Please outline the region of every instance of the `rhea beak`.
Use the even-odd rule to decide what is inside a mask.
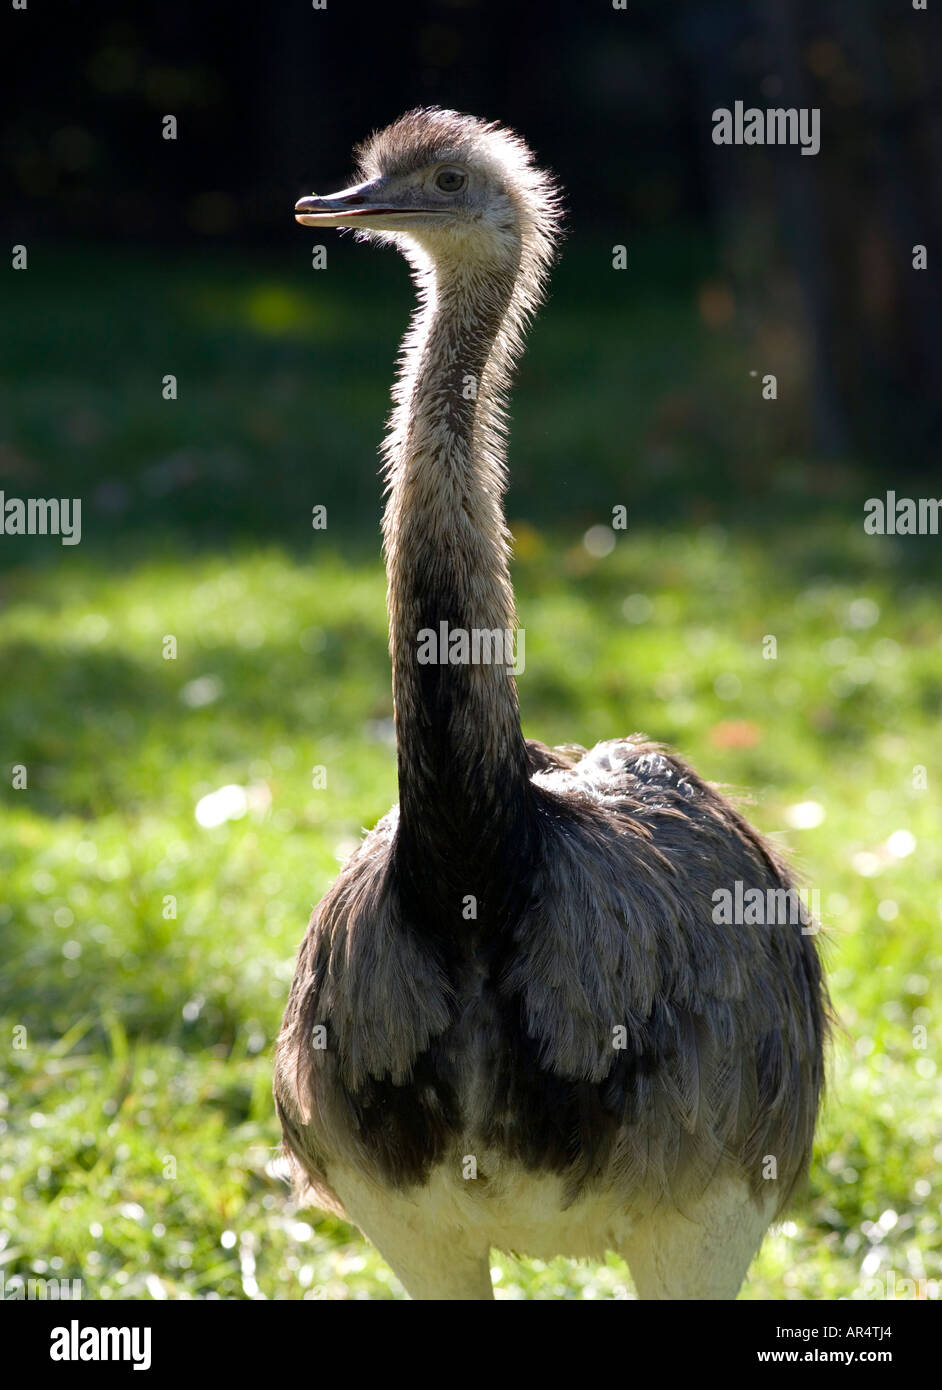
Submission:
[[[365,182],[324,197],[313,195],[299,199],[295,207],[296,222],[305,226],[345,228],[357,226],[382,230],[395,225],[397,220],[426,215],[432,211],[411,206],[396,206],[383,196],[383,179]]]

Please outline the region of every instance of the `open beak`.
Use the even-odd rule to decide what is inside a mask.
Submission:
[[[374,217],[394,217],[415,212],[414,208],[398,208],[383,201],[379,181],[372,181],[353,186],[334,194],[323,197],[312,195],[300,199],[295,206],[296,222],[306,226],[331,227],[353,227],[370,223]]]

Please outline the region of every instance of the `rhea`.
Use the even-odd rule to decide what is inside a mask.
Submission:
[[[400,802],[369,832],[316,909],[303,942],[276,1052],[275,1095],[287,1154],[302,1198],[349,1219],[373,1242],[414,1299],[491,1299],[490,1248],[537,1258],[623,1256],[642,1299],[734,1298],[769,1224],[782,1211],[807,1168],[821,1089],[828,1007],[811,919],[732,925],[715,910],[716,893],[793,889],[785,863],[727,799],[672,754],[636,736],[584,748],[551,749],[523,737],[515,682],[504,661],[420,661],[422,632],[507,632],[516,628],[504,507],[507,390],[525,328],[542,298],[559,227],[558,189],[515,133],[449,110],[416,109],[360,147],[357,183],[338,194],[301,198],[295,214],[302,226],[355,229],[363,240],[395,245],[409,260],[419,304],[404,341],[384,455],[388,500],[383,521]]]

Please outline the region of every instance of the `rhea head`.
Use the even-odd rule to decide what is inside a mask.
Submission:
[[[536,271],[543,271],[550,257],[559,214],[558,194],[551,178],[535,166],[530,150],[513,132],[475,118],[439,108],[422,108],[409,112],[387,128],[375,134],[356,150],[358,181],[339,192],[325,196],[311,195],[297,201],[295,219],[304,226],[354,229],[368,239],[394,242],[407,252],[417,244],[433,262],[448,260],[518,262],[522,253]]]

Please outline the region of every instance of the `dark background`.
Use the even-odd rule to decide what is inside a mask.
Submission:
[[[942,328],[932,232],[942,224],[942,115],[931,77],[939,20],[901,0],[721,0],[543,4],[451,0],[369,5],[333,0],[323,12],[308,3],[30,3],[25,12],[6,10],[0,209],[8,243],[31,246],[30,276],[14,277],[5,376],[45,372],[67,394],[83,362],[100,396],[105,380],[122,399],[136,430],[119,429],[120,400],[83,400],[63,440],[47,436],[49,393],[25,418],[14,396],[0,467],[10,485],[22,472],[23,450],[50,480],[64,467],[94,491],[96,505],[134,527],[139,480],[157,469],[147,519],[195,527],[282,527],[298,501],[282,488],[313,436],[327,447],[325,495],[348,516],[376,513],[376,482],[359,461],[376,447],[395,342],[410,299],[400,270],[332,236],[336,315],[346,329],[305,344],[301,324],[312,281],[307,238],[290,217],[296,195],[345,183],[353,144],[412,105],[438,102],[516,126],[566,187],[570,237],[554,282],[573,372],[621,374],[605,401],[583,403],[605,421],[602,445],[548,424],[546,448],[584,449],[586,519],[628,468],[655,515],[718,488],[737,500],[770,487],[830,497],[867,471],[882,485],[936,469]],[[217,420],[207,396],[185,431],[203,458],[163,467],[172,439],[147,428],[143,377],[135,398],[134,369],[215,372],[226,401]],[[822,151],[812,159],[795,148],[718,148],[710,141],[714,106],[820,106]],[[542,491],[529,473],[526,392],[547,385],[538,348],[522,379],[523,435],[514,484],[541,515],[574,505],[563,473]],[[235,360],[236,327],[219,276],[260,283],[253,309],[264,356]],[[749,371],[778,375],[781,402],[760,416]],[[247,394],[259,409],[269,387],[278,420],[260,432],[242,419]],[[263,465],[272,485],[261,502],[239,480]],[[611,272],[611,246],[628,246],[631,276]],[[177,141],[161,139],[161,118],[171,112],[180,124]],[[913,244],[929,246],[929,271],[912,269]],[[227,445],[229,462],[206,464],[205,450]],[[351,412],[350,382],[364,372]],[[553,462],[535,464],[551,482]]]

